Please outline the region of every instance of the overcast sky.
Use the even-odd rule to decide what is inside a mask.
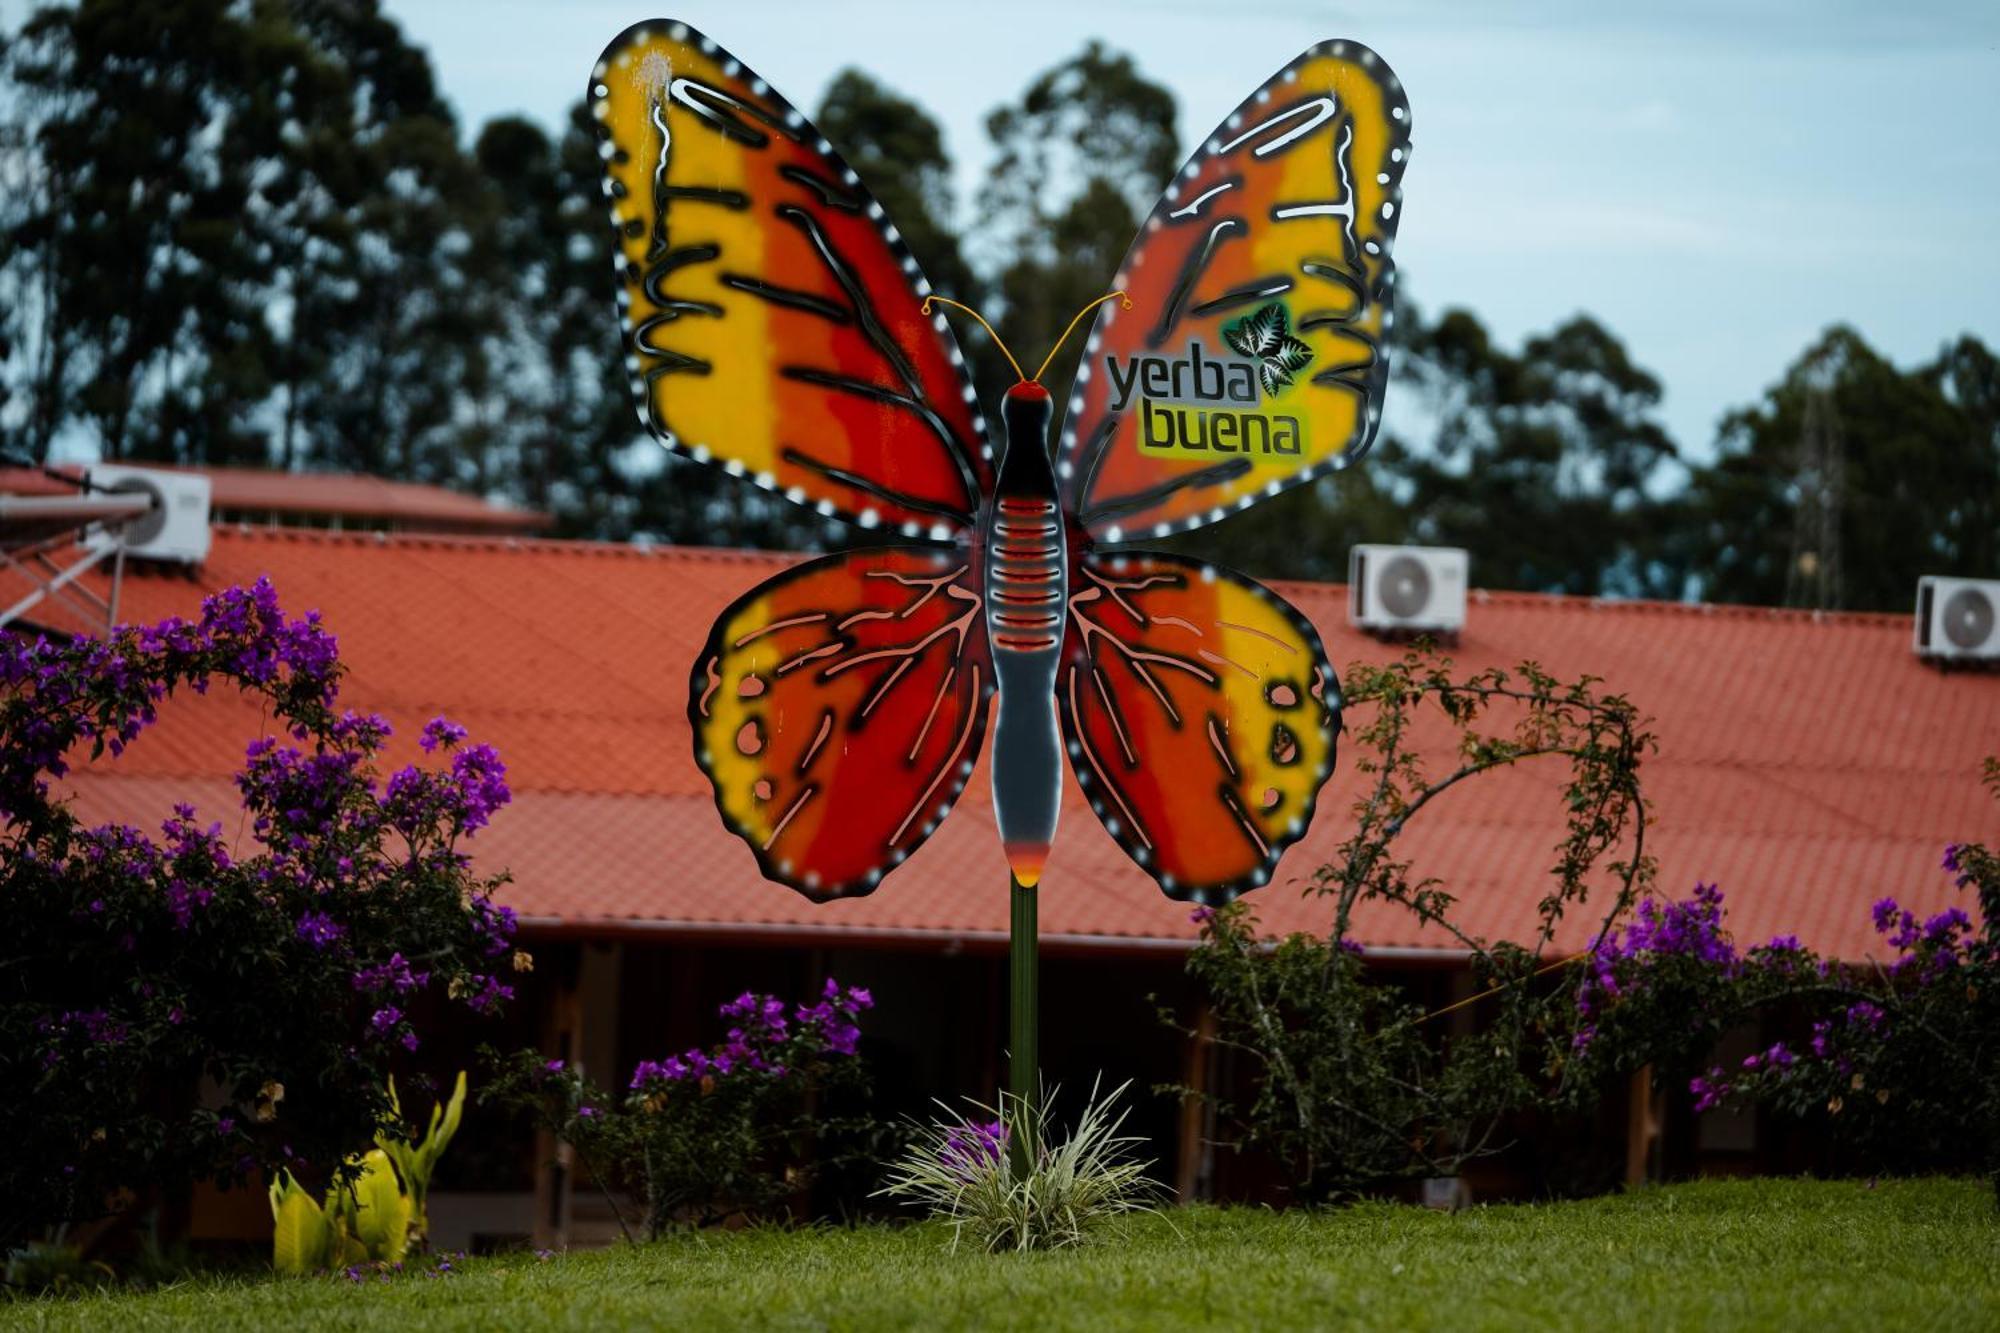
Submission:
[[[1689,452],[1705,456],[1721,411],[1755,398],[1824,325],[1840,319],[1906,366],[1964,330],[2000,347],[2000,0],[1931,3],[1776,0],[1345,4],[1236,0],[932,0],[682,0],[677,11],[809,110],[838,69],[854,63],[931,110],[944,127],[967,199],[988,162],[985,113],[1094,36],[1126,51],[1178,97],[1182,142],[1192,142],[1295,53],[1323,37],[1349,36],[1373,46],[1402,75],[1413,108],[1414,144],[1397,255],[1408,291],[1429,309],[1466,304],[1510,344],[1581,309],[1601,317],[1667,385],[1667,424]],[[516,112],[557,128],[604,44],[632,21],[660,16],[654,0],[385,0],[387,9],[430,54],[469,134],[491,116]],[[0,13],[18,20],[23,0],[3,0]]]

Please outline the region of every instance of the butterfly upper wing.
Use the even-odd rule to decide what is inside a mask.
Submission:
[[[922,313],[927,286],[881,209],[806,119],[725,51],[683,25],[661,21],[633,28],[613,42],[595,68],[589,98],[600,125],[627,357],[642,422],[668,447],[855,522],[939,541],[969,536],[993,472],[968,374],[943,318]],[[977,590],[963,553],[884,547],[806,563],[757,587],[722,614],[695,665],[688,706],[697,752],[727,827],[750,843],[766,875],[818,899],[865,893],[927,837],[964,785],[983,736],[992,675]]]
[[[1058,696],[1073,769],[1107,830],[1171,897],[1218,902],[1266,881],[1286,847],[1303,835],[1320,788],[1332,770],[1339,727],[1339,689],[1313,626],[1277,595],[1238,575],[1176,556],[1146,553],[1088,553],[1076,564]]]
[[[1186,162],[1147,221],[1115,281],[1132,303],[1102,306],[1069,402],[1058,465],[1067,507],[1098,542],[1116,542],[1199,526],[1354,460],[1372,443],[1387,378],[1385,339],[1392,317],[1392,247],[1410,138],[1410,114],[1398,80],[1376,54],[1355,43],[1329,42],[1305,52],[1244,102]]]
[[[991,461],[969,376],[944,318],[921,312],[929,287],[880,207],[811,124],[741,63],[686,25],[661,20],[631,28],[609,46],[595,68],[588,97],[600,127],[627,360],[642,423],[675,452],[714,463],[825,513],[937,541],[969,530],[991,478]]]
[[[992,672],[977,586],[964,554],[932,548],[886,547],[821,558],[790,569],[751,591],[721,615],[693,669],[688,708],[699,762],[711,781],[725,824],[752,846],[766,875],[819,900],[867,893],[927,837],[955,800],[971,772],[984,735]]]

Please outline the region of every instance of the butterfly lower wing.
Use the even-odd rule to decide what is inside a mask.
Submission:
[[[718,465],[827,514],[930,539],[954,538],[970,528],[991,475],[990,455],[963,361],[942,316],[921,311],[929,287],[880,207],[812,125],[740,62],[683,24],[658,21],[630,29],[611,44],[595,67],[588,98],[600,128],[627,359],[641,422],[673,451]]]
[[[1374,53],[1354,43],[1329,42],[1305,52],[1237,108],[1177,174],[1126,257],[1115,284],[1129,294],[1130,308],[1109,302],[1100,310],[1070,399],[1058,458],[1067,506],[1101,544],[1194,528],[1353,461],[1373,442],[1387,380],[1394,268],[1390,257],[1409,148],[1410,116],[1398,79]]]
[[[980,750],[992,677],[979,599],[964,556],[925,548],[886,547],[822,558],[792,568],[752,590],[721,615],[693,669],[688,706],[698,761],[710,779],[723,821],[755,851],[765,875],[818,900],[867,893],[927,837],[960,793]]]
[[[1333,768],[1339,723],[1338,684],[1311,623],[1276,594],[1241,576],[1182,558],[1154,553],[1084,555],[1071,584],[1070,623],[1057,690],[1073,769],[1108,832],[1174,898],[1220,902],[1266,881],[1283,853],[1308,827],[1318,792]]]

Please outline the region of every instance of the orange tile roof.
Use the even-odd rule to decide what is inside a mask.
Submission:
[[[324,515],[392,523],[405,530],[524,534],[548,528],[554,521],[548,514],[505,505],[435,485],[401,482],[364,474],[320,473],[222,466],[181,468],[147,463],[142,466],[200,473],[212,480],[212,509],[226,513]],[[35,469],[0,467],[0,494],[66,494],[73,489]],[[58,471],[81,472],[67,467]]]
[[[404,746],[425,719],[444,711],[502,750],[517,797],[471,845],[483,869],[513,871],[506,899],[543,928],[836,935],[847,938],[985,943],[1005,936],[1005,870],[982,778],[939,832],[873,896],[818,906],[760,878],[750,851],[724,832],[692,755],[684,712],[687,669],[712,619],[728,601],[788,562],[768,554],[554,542],[222,529],[196,576],[127,576],[125,614],[136,620],[189,612],[205,592],[270,574],[288,611],[322,610],[352,671],[343,699],[396,720]],[[1559,675],[1596,674],[1653,716],[1661,751],[1645,768],[1662,891],[1682,895],[1699,879],[1722,884],[1740,942],[1794,931],[1811,946],[1855,959],[1877,950],[1868,904],[1887,893],[1932,912],[1955,898],[1937,863],[1946,841],[2000,838],[2000,814],[1976,785],[1979,759],[2000,747],[2000,674],[1940,674],[1912,657],[1905,618],[1475,593],[1456,659],[1471,667],[1533,659]],[[1459,921],[1477,935],[1518,937],[1530,924],[1561,829],[1554,767],[1477,778],[1438,802],[1412,824],[1403,846],[1419,874],[1437,876],[1460,900]],[[248,701],[220,696],[174,700],[156,729],[117,762],[99,762],[76,779],[86,816],[153,822],[178,798],[225,816],[235,806],[229,778],[263,717]],[[1045,883],[1041,928],[1052,947],[1177,945],[1192,935],[1185,906],[1167,900],[1118,851],[1073,790]],[[1329,911],[1298,888],[1347,835],[1358,784],[1351,737],[1313,828],[1255,900],[1268,927],[1324,929]],[[1397,651],[1346,626],[1344,588],[1293,584],[1281,590],[1317,624],[1335,663],[1383,659]],[[1372,948],[1435,949],[1451,941],[1379,905],[1361,910],[1355,935]],[[1580,944],[1591,924],[1579,916],[1560,938]]]

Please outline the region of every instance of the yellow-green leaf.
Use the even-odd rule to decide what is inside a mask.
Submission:
[[[369,1263],[371,1258],[366,1246],[349,1232],[340,1231],[330,1237],[331,1266],[344,1267]]]
[[[445,1107],[441,1125],[434,1125],[423,1146],[426,1157],[425,1186],[437,1160],[456,1133],[460,1125],[467,1088],[466,1072],[462,1069],[457,1076],[453,1093]]]
[[[273,1184],[271,1191],[274,1218],[273,1267],[280,1274],[302,1275],[326,1266],[332,1231],[330,1220],[317,1202],[286,1172],[281,1172],[279,1182]]]
[[[364,1156],[362,1173],[354,1183],[354,1234],[365,1247],[370,1259],[393,1263],[402,1260],[407,1245],[413,1205],[402,1184],[388,1155],[378,1148]]]

